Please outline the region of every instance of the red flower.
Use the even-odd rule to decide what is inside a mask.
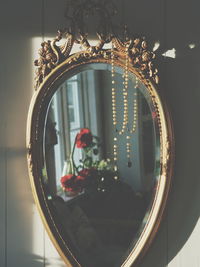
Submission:
[[[90,146],[92,142],[92,136],[91,131],[87,128],[82,128],[78,134],[77,133],[76,140],[76,144],[77,148],[84,148]]]
[[[82,183],[82,179],[80,177],[73,174],[70,174],[66,175],[61,178],[61,182],[62,186],[63,187],[65,191],[76,192],[81,192],[83,188]]]
[[[75,180],[76,176],[72,174],[68,174],[70,175],[66,175],[61,178],[61,182],[62,186],[65,190],[66,191],[73,191],[73,189],[71,185],[72,185],[74,180]]]

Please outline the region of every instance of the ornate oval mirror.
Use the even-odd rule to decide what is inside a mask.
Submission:
[[[113,48],[103,49],[105,42],[102,38],[96,46],[90,46],[87,40],[83,38],[81,42],[85,50],[69,55],[74,42],[72,35],[67,35],[67,42],[61,46],[55,45],[62,37],[60,33],[53,42],[44,42],[40,51],[41,58],[35,62],[39,66],[37,80],[38,89],[34,94],[30,108],[29,115],[27,137],[29,167],[32,186],[35,198],[43,220],[53,242],[68,266],[105,267],[130,266],[142,255],[149,245],[157,230],[162,216],[169,189],[172,170],[172,154],[173,148],[171,124],[166,106],[155,85],[158,81],[157,71],[153,66],[154,53],[148,51],[146,43],[143,39],[128,40],[124,43],[115,38],[109,40]]]

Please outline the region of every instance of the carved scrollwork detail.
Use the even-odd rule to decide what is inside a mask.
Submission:
[[[63,36],[63,32],[59,31],[58,30],[58,34],[56,38],[51,41],[50,40],[42,42],[41,47],[38,52],[39,52],[39,59],[35,60],[34,64],[38,67],[37,71],[36,72],[36,78],[35,89],[37,89],[44,79],[51,71],[54,68],[68,57],[71,51],[74,42],[73,37],[71,34],[67,33],[66,36],[67,39],[64,45],[58,46],[57,43],[61,40]]]
[[[30,142],[27,148],[27,152],[28,164],[30,171],[31,173],[33,169],[32,154],[32,146]]]
[[[35,60],[35,64],[38,68],[36,72],[36,81],[35,88],[37,89],[47,75],[58,65],[70,56],[70,53],[74,43],[79,44],[82,48],[84,50],[82,54],[75,57],[69,62],[69,64],[75,61],[81,60],[82,57],[88,58],[92,58],[94,56],[99,55],[105,58],[110,59],[111,54],[109,49],[104,49],[104,45],[108,43],[112,42],[114,47],[115,51],[121,54],[124,54],[128,52],[129,57],[129,61],[133,67],[138,68],[143,74],[147,79],[152,79],[156,84],[159,81],[157,73],[158,73],[157,69],[154,66],[153,62],[155,58],[155,54],[148,50],[147,41],[143,38],[129,39],[124,42],[117,38],[112,36],[106,37],[101,34],[97,34],[99,40],[95,46],[90,45],[86,35],[82,35],[77,39],[74,38],[72,34],[59,31],[57,37],[51,41],[50,40],[46,41],[41,44],[42,48],[39,49],[39,59]],[[64,34],[66,38],[64,45],[56,45],[62,39]]]
[[[165,147],[166,151],[165,164],[164,162],[163,166],[164,164],[163,171],[164,169],[163,174],[167,176],[167,175],[169,168],[169,164],[171,156],[171,152],[172,154],[170,147],[171,149],[170,144],[170,140],[168,136],[166,139]]]
[[[117,38],[113,38],[113,42],[116,48],[119,52],[124,53],[126,52],[126,48],[128,45],[128,50],[131,63],[132,63],[133,67],[138,68],[141,70],[145,77],[145,78],[149,78],[153,80],[157,85],[159,81],[158,74],[157,76],[158,70],[154,67],[153,62],[154,58],[155,60],[155,54],[152,52],[148,50],[148,46],[146,40],[143,38],[139,38],[127,40],[126,42],[123,42]]]
[[[155,68],[153,64],[153,60],[155,59],[155,54],[152,52],[148,50],[148,46],[146,41],[147,40],[138,38],[133,41],[133,46],[134,47],[130,48],[130,55],[132,62],[133,66],[140,69],[142,71],[146,78],[152,78],[156,84],[157,83],[158,83],[157,69]]]

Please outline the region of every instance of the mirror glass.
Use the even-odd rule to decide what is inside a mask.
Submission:
[[[47,197],[55,221],[62,233],[62,237],[82,266],[109,267],[121,266],[138,240],[147,222],[160,172],[160,143],[157,117],[150,94],[146,86],[132,73],[125,72],[123,68],[102,63],[93,63],[79,67],[78,71],[63,78],[62,82],[55,92],[49,105],[46,118],[44,140],[44,150],[45,166],[43,170],[43,180],[46,190]]]

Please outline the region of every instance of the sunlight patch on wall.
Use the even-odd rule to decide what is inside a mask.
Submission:
[[[155,42],[153,49],[153,53],[154,52],[160,47],[160,42]]]
[[[162,54],[164,57],[176,58],[176,49],[174,48],[170,49],[172,50],[167,50],[166,52]]]
[[[34,65],[34,61],[39,58],[38,50],[41,48],[42,38],[43,37],[36,37],[32,38],[32,61],[31,59],[32,65],[31,64],[32,68],[31,71],[32,75],[32,94],[34,91],[35,78],[36,66]]]
[[[66,265],[63,260],[59,255],[53,244],[50,239],[47,233],[45,233],[45,266],[49,266],[66,267]]]
[[[39,257],[38,261],[43,262],[44,260],[44,228],[38,211],[36,205],[33,205],[32,216],[33,231],[32,242],[32,253],[35,255],[39,256]],[[39,260],[40,259],[42,260]]]
[[[193,43],[192,43],[187,46],[191,49],[193,49],[197,46]]]
[[[44,261],[44,229],[38,210],[36,204],[33,204],[32,209],[32,253],[37,256],[37,261],[43,263]],[[33,37],[32,40],[31,44],[32,48],[31,63],[31,73],[32,77],[31,78],[31,82],[32,88],[30,89],[33,96],[34,91],[34,87],[35,81],[34,83],[36,68],[34,64],[34,61],[39,58],[38,50],[41,48],[42,38],[43,37]]]
[[[74,44],[73,48],[72,49],[71,54],[81,51],[82,49],[85,50],[85,49],[83,46],[82,48],[80,44]],[[97,39],[88,39],[90,45],[95,46],[98,44],[99,40]],[[105,44],[103,48],[106,49],[111,49],[111,44],[109,43],[107,44]]]

